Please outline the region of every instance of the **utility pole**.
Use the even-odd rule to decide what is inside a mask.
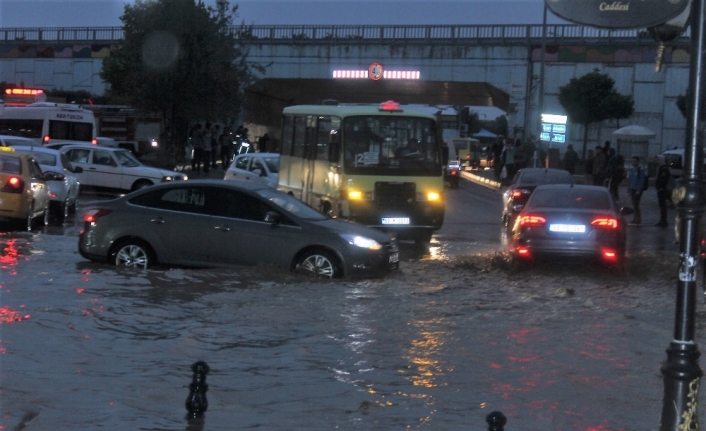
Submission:
[[[690,96],[687,120],[687,137],[685,145],[685,171],[673,195],[680,217],[679,271],[673,340],[667,350],[667,359],[661,368],[664,381],[664,396],[660,427],[660,431],[686,431],[698,429],[698,414],[697,409],[700,380],[703,374],[698,362],[700,352],[694,340],[695,330],[695,310],[697,302],[697,267],[699,260],[699,226],[705,203],[702,178],[703,162],[703,130],[701,126],[702,110],[701,101],[703,96],[704,38],[704,0],[692,0],[691,9],[691,38],[689,92]]]

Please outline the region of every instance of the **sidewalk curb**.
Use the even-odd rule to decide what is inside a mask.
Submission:
[[[502,185],[498,182],[494,180],[489,179],[479,175],[463,171],[465,172],[461,172],[461,176],[466,179],[472,182],[493,190],[498,190],[502,188]]]

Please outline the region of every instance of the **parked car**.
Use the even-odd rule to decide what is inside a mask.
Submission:
[[[529,198],[537,186],[545,184],[574,184],[573,176],[567,170],[544,168],[525,168],[519,170],[513,178],[509,186],[503,193],[502,199],[503,203],[502,220],[504,225],[511,228],[513,225],[516,217],[523,209]]]
[[[241,181],[205,180],[192,180],[185,182],[172,182],[133,192],[115,200],[87,203],[84,216],[84,228],[79,237],[79,253],[87,259],[143,269],[159,264],[211,267],[238,264],[271,264],[306,274],[327,278],[382,275],[398,267],[399,253],[397,242],[386,233],[352,222],[328,217],[291,196],[263,184]]]
[[[626,225],[623,215],[631,210],[619,210],[608,189],[601,186],[554,184],[538,186],[534,191],[518,216],[512,229],[510,244],[510,250],[517,263],[549,259],[553,262],[585,260],[596,260],[608,266],[622,268],[624,261],[626,242]]]
[[[82,168],[82,172],[78,173],[82,186],[86,186],[127,191],[135,190],[163,182],[189,179],[185,174],[143,165],[130,151],[120,148],[113,148],[79,144],[80,145],[68,145],[61,147],[60,151],[65,154],[71,163]]]
[[[10,147],[21,146],[40,146],[42,145],[33,139],[20,136],[8,135],[0,135],[0,146]]]
[[[447,165],[445,171],[445,181],[449,182],[450,188],[458,188],[460,179],[461,169],[461,165],[460,161],[456,160],[450,160]]]
[[[112,138],[104,137],[95,137],[94,140],[96,145],[101,146],[115,148],[119,148],[120,146],[118,142]]]
[[[44,178],[49,188],[49,197],[50,209],[57,218],[62,220],[66,218],[70,212],[76,211],[80,189],[80,181],[77,173],[82,173],[82,168],[78,166],[74,167],[68,160],[66,155],[56,150],[42,147],[26,147],[18,146],[14,149],[21,154],[27,154],[33,157],[42,170]]]
[[[226,180],[232,180],[247,181],[261,183],[273,188],[277,188],[279,165],[279,154],[269,153],[249,153],[236,156],[226,171],[224,178]]]
[[[41,218],[43,225],[47,225],[49,220],[49,204],[48,187],[45,181],[40,167],[30,155],[16,153],[13,147],[0,147],[0,219],[11,221],[22,221],[26,230],[32,230],[36,220]]]

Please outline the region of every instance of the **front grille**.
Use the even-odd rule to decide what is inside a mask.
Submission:
[[[413,204],[416,199],[416,187],[415,183],[407,182],[403,183],[381,182],[376,182],[374,199],[380,208],[398,208],[404,206]]]

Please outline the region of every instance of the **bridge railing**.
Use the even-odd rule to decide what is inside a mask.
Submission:
[[[330,25],[251,25],[249,26],[236,26],[231,29],[238,33],[245,42],[265,44],[300,43],[351,43],[382,44],[394,41],[409,43],[433,43],[484,44],[490,43],[507,44],[537,44],[543,39],[543,25]],[[119,42],[124,36],[123,27],[61,27],[59,28],[0,28],[0,43],[54,43],[99,42],[112,43]],[[544,42],[548,44],[564,44],[570,41],[589,43],[613,43],[646,45],[655,44],[646,30],[609,30],[576,25],[547,24]],[[678,40],[677,44],[688,43],[688,32]]]

